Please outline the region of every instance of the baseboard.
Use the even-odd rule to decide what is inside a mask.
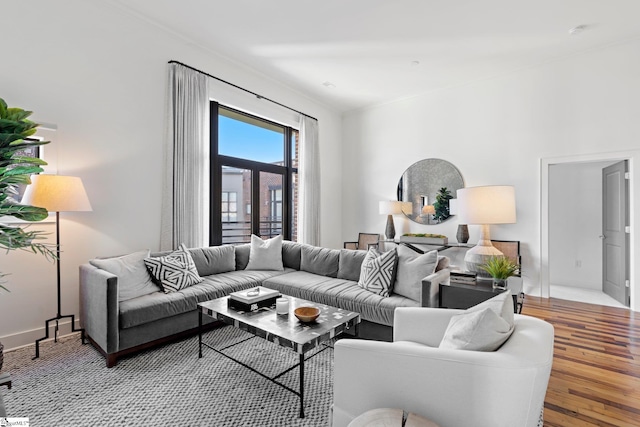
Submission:
[[[34,344],[36,340],[46,336],[45,330],[44,319],[42,327],[3,336],[0,336],[0,342],[2,342],[4,346],[4,351],[8,351]],[[69,318],[59,321],[59,337],[72,334],[71,321]],[[50,327],[49,334],[50,340],[53,340],[55,329],[55,322],[50,322]],[[76,330],[80,328],[80,323],[78,317],[75,320],[75,328]]]

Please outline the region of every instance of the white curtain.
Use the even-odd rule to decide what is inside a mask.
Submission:
[[[209,246],[209,111],[208,76],[178,64],[169,64],[168,89],[167,127],[165,147],[165,167],[161,221],[161,250],[171,250],[183,243],[188,247],[200,247]]]
[[[299,227],[298,232],[298,241],[304,243],[312,245],[320,245],[320,196],[321,192],[319,151],[318,134],[318,123],[315,119],[302,115],[300,117],[299,143],[300,159],[299,176],[300,182],[298,212]]]

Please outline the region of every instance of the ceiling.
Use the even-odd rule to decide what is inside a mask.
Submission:
[[[640,0],[630,0],[326,0],[320,1],[298,0],[108,0],[117,5],[186,38],[192,42],[260,72],[340,112],[348,111],[493,77],[640,37]],[[569,30],[580,25],[586,26],[584,31],[571,35]],[[215,74],[216,70],[203,70]]]

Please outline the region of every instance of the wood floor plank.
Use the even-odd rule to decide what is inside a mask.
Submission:
[[[591,427],[595,426],[640,427],[640,314],[624,309],[550,298],[546,299],[526,295],[522,313],[548,321],[555,327],[554,360],[545,402],[544,427]]]

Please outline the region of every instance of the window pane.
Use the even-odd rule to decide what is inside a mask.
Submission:
[[[278,199],[277,194],[282,191],[283,177],[282,175],[265,172],[260,172],[260,234],[262,238],[270,238],[282,234],[282,197]]]
[[[220,107],[219,111],[218,148],[219,154],[239,158],[274,164],[284,165],[284,127],[279,126],[226,109]]]
[[[237,211],[237,202],[222,202],[222,243],[237,243],[250,242],[251,230],[251,218],[250,213],[245,215],[239,215]],[[243,205],[251,203],[251,171],[226,166],[222,166],[222,198],[228,200],[239,200]]]

